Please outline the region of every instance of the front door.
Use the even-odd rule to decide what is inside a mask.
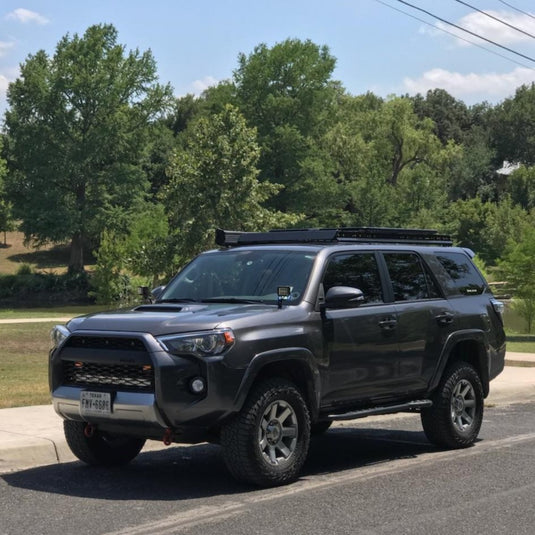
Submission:
[[[323,400],[326,405],[362,400],[377,397],[388,393],[398,377],[397,317],[394,305],[385,303],[384,290],[379,273],[376,254],[372,252],[352,252],[333,255],[329,261],[323,279],[324,292],[334,286],[347,286],[360,289],[364,295],[364,302],[357,307],[346,308],[326,309],[324,315],[324,336],[327,344],[328,368],[323,387]]]

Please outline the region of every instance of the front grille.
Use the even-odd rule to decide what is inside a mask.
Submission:
[[[72,335],[65,343],[64,347],[83,349],[121,350],[136,351],[146,351],[146,348],[142,340],[134,338],[110,337],[84,336]]]
[[[106,387],[124,391],[147,392],[154,392],[154,370],[151,365],[121,364],[111,364],[91,363],[79,361],[63,361],[63,384],[70,386],[93,387]]]

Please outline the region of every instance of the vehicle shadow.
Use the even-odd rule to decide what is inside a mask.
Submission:
[[[75,462],[46,466],[8,474],[0,476],[8,485],[34,491],[105,500],[156,500],[188,500],[213,496],[262,491],[257,487],[237,482],[231,477],[224,464],[219,446],[202,444],[193,446],[173,446],[163,450],[142,453],[133,461],[124,467],[102,468],[89,467],[80,462]],[[307,478],[322,473],[340,472],[405,458],[413,458],[425,452],[438,450],[427,442],[422,432],[410,431],[393,431],[388,429],[344,428],[334,428],[322,435],[311,439],[309,454],[301,478]]]

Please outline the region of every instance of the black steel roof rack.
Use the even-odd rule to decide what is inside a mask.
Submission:
[[[245,232],[216,229],[216,243],[221,246],[231,246],[265,244],[312,243],[352,242],[373,243],[400,243],[420,245],[451,246],[453,242],[449,236],[440,234],[436,230],[424,229],[412,229],[377,227],[344,227],[331,229],[323,228],[302,229],[272,230],[265,232]]]

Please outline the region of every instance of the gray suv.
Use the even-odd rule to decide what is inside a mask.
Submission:
[[[479,434],[489,382],[504,369],[505,341],[502,319],[503,304],[496,300],[471,259],[472,251],[452,246],[449,238],[430,230],[369,228],[291,230],[250,233],[216,231],[218,249],[200,254],[165,286],[154,290],[151,302],[133,308],[78,317],[52,331],[54,346],[50,354],[50,385],[55,411],[63,417],[66,439],[75,456],[90,465],[114,465],[128,463],[139,453],[146,439],[159,439],[166,443],[220,442],[226,464],[236,478],[264,486],[284,484],[297,478],[308,452],[310,435],[326,431],[332,422],[403,411],[419,412],[426,436],[439,447],[458,448],[470,446]]]

